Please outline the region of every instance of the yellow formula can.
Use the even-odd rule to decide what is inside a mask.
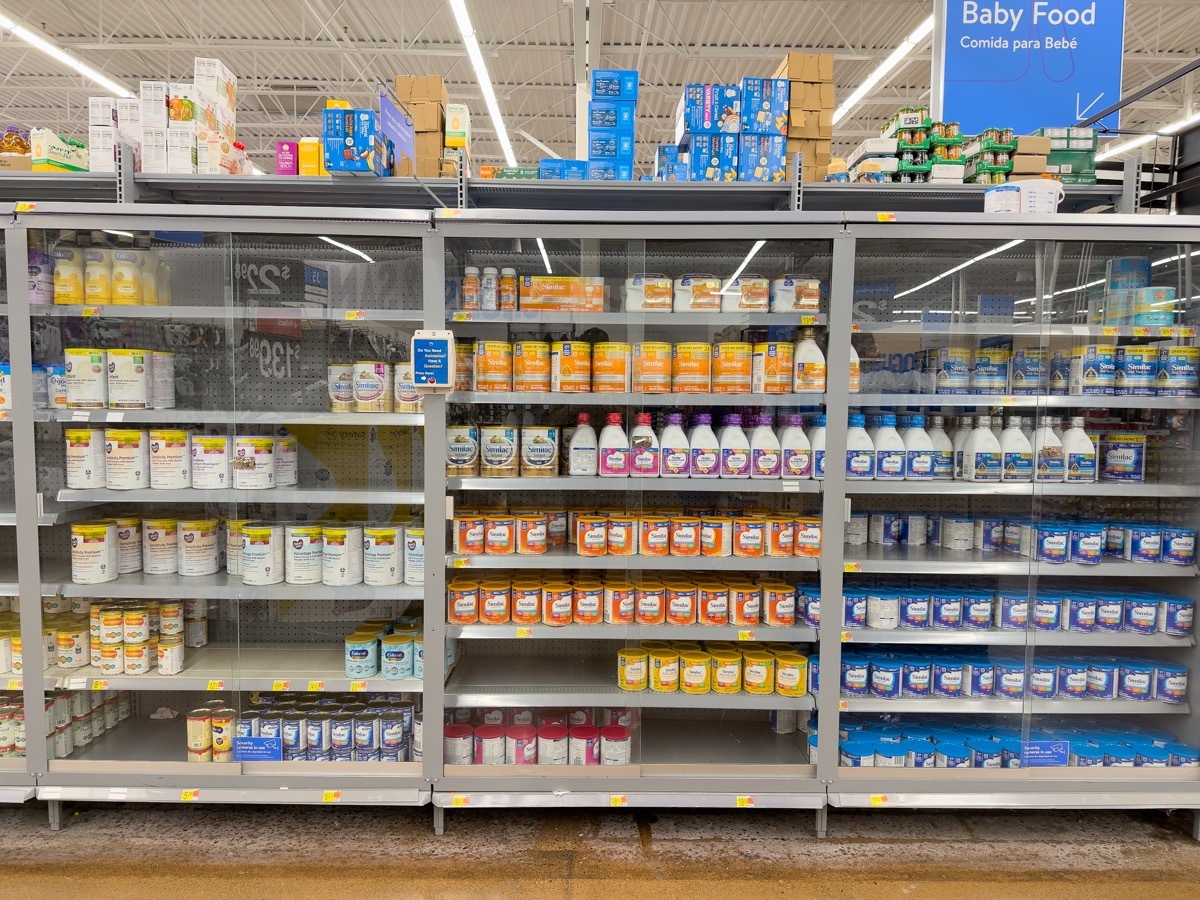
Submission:
[[[710,392],[713,360],[713,345],[709,343],[690,342],[676,344],[673,351],[672,366],[672,393],[705,393]]]
[[[473,340],[460,340],[456,340],[455,346],[456,366],[454,391],[475,391],[475,358],[476,346]]]
[[[632,370],[630,363],[631,352],[629,344],[616,342],[601,342],[593,345],[592,364],[592,392],[620,393],[630,391]]]
[[[582,341],[557,341],[551,345],[551,390],[557,392],[590,392],[592,373],[592,344]]]
[[[680,661],[679,653],[672,649],[656,649],[648,651],[649,662],[650,688],[652,692],[670,693],[679,691]]]
[[[773,693],[775,689],[776,673],[776,657],[769,652],[758,649],[750,649],[743,652],[743,688],[747,693],[760,695]]]
[[[672,357],[673,348],[671,344],[663,342],[642,342],[634,345],[633,362],[632,388],[635,393],[669,393],[671,389]]]
[[[513,355],[513,390],[517,392],[549,392],[551,383],[550,343],[541,341],[519,341],[514,344]]]
[[[785,696],[794,697],[804,696],[807,692],[807,682],[808,662],[807,657],[797,653],[778,653],[776,658],[775,693]]]
[[[618,651],[618,687],[623,690],[630,691],[645,691],[649,685],[648,654],[645,649],[637,648],[623,648]]]
[[[712,675],[711,688],[714,693],[725,694],[733,694],[738,693],[742,690],[743,660],[741,653],[735,650],[720,649],[710,646],[712,665]]]
[[[765,342],[755,344],[753,350],[751,381],[751,389],[753,393],[776,394],[792,393],[793,385],[793,373],[794,345],[789,342]]]
[[[686,694],[705,694],[711,692],[712,678],[712,657],[707,653],[701,650],[680,650],[680,674],[681,691]]]
[[[712,392],[717,393],[749,393],[751,389],[753,354],[752,344],[737,342],[724,342],[715,344],[712,365]]]
[[[477,341],[475,352],[475,391],[501,391],[505,392],[513,390],[513,347],[511,343],[503,341]]]

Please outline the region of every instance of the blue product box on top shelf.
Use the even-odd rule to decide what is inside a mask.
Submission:
[[[376,114],[373,110],[361,109],[325,109],[323,113],[323,143],[325,168],[331,172],[372,172],[375,152]]]
[[[558,158],[542,158],[539,162],[539,180],[564,180],[565,176],[565,160]]]
[[[662,169],[660,169],[659,180],[677,182],[685,182],[689,181],[689,167],[687,163],[669,163]]]
[[[790,91],[790,82],[785,79],[746,77],[741,82],[741,130],[742,134],[786,135],[788,127],[788,114]]]
[[[636,101],[638,94],[638,84],[639,78],[637,70],[610,70],[596,69],[591,71],[591,99],[596,100],[611,100]]]
[[[786,137],[782,135],[768,134],[743,134],[739,136],[738,180],[745,182],[781,182],[786,180]]]
[[[669,144],[667,145],[660,145],[656,148],[655,165],[655,176],[660,178],[668,166],[679,163],[680,157],[680,151],[677,145]]]
[[[740,131],[741,89],[735,85],[690,84],[685,86],[683,101],[682,118],[685,132],[696,134],[712,134],[717,133],[736,134]]]
[[[738,168],[739,136],[735,134],[692,134],[689,138],[689,147],[688,180],[699,182],[732,182],[737,180]]]
[[[632,130],[634,126],[635,112],[635,104],[627,101],[593,101],[588,102],[588,128],[596,128],[611,129],[616,128]]]
[[[635,140],[632,129],[590,129],[588,131],[588,158],[594,160],[615,160],[631,162],[634,158]]]
[[[588,164],[588,179],[603,181],[633,181],[633,162],[619,162],[611,160],[590,160]]]
[[[577,160],[569,159],[563,161],[563,180],[577,181],[586,180],[588,177],[588,162],[585,160]]]

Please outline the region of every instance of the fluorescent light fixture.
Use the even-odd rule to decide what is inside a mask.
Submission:
[[[103,233],[121,237],[133,238],[134,234],[130,232],[118,230],[102,229]]]
[[[344,251],[359,257],[369,263],[375,263],[374,259],[364,252],[358,249],[338,241],[326,236],[318,236],[322,240]]]
[[[850,111],[934,30],[934,16],[930,15],[848,96],[833,114],[833,124],[837,125]]]
[[[553,274],[553,273],[550,261],[543,239],[537,237],[536,241],[543,259],[547,274]]]
[[[136,99],[138,96],[122,85],[102,74],[71,54],[39,35],[33,32],[4,15],[0,13],[0,27],[10,32],[12,35],[60,62],[104,88],[108,92],[124,99]]]
[[[1171,135],[1183,129],[1200,121],[1200,113],[1178,120],[1163,127],[1153,134],[1143,135],[1122,143],[1109,145],[1105,150],[1096,156],[1096,161],[1103,161],[1154,141],[1158,136]]]
[[[518,164],[503,121],[495,94],[477,38],[467,10],[465,0],[450,0],[450,6],[453,13],[482,93],[497,138],[508,166],[514,167]]]
[[[915,293],[967,268],[978,262],[1013,248],[1023,243],[1023,239],[1018,239],[997,247],[956,266],[913,288],[894,294],[894,299],[899,299],[905,296]]]
[[[738,279],[750,262],[765,245],[766,240],[759,240],[753,246],[747,255],[722,289],[721,294],[730,293],[730,285]]]

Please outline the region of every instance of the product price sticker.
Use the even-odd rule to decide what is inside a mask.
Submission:
[[[451,797],[450,806],[453,808],[462,808],[470,805],[470,800],[469,796],[463,795],[454,795]]]
[[[272,684],[272,691],[277,692],[290,690],[290,680],[275,680]]]
[[[858,562],[848,562],[844,564],[844,573],[862,573],[862,564]]]
[[[96,317],[101,315],[102,309],[98,306],[91,306],[87,307],[83,307],[80,314],[82,318]]]
[[[622,794],[610,795],[610,807],[627,807],[629,802],[628,799],[628,795]]]
[[[738,635],[738,641],[755,641],[755,630],[739,630]]]
[[[225,682],[222,680],[210,680],[207,684],[207,691],[220,691],[225,689]]]
[[[873,807],[879,807],[887,805],[889,801],[888,795],[874,794],[870,796],[870,805]]]
[[[311,692],[319,692],[325,690],[325,682],[313,680],[307,683],[307,690]]]
[[[357,309],[359,310],[344,310],[344,321],[363,321],[366,317],[365,310]]]
[[[1143,326],[1136,326],[1132,328],[1132,333],[1134,337],[1149,337],[1151,334],[1151,329]]]
[[[469,558],[457,558],[453,560],[453,568],[457,569],[470,567],[471,562]]]
[[[14,207],[14,212],[19,213],[30,212],[36,208],[36,203],[28,202],[17,202]]]
[[[1166,332],[1174,332],[1178,337],[1185,338],[1192,338],[1196,336],[1196,329],[1193,327],[1181,327],[1176,329],[1164,329],[1164,333],[1163,336],[1172,336]]]
[[[819,316],[803,315],[800,318],[800,322],[801,326],[816,326],[820,324]]]
[[[755,805],[755,800],[754,796],[744,795],[740,795],[735,798],[735,804],[737,808],[753,808]]]
[[[198,799],[200,795],[200,789],[185,789],[181,791],[180,802],[192,802]]]
[[[341,797],[341,792],[338,790],[325,790],[322,794],[322,803],[335,803],[340,801]]]
[[[473,320],[472,312],[468,311],[460,311],[452,313],[452,322],[468,322]]]
[[[17,691],[23,689],[23,679],[8,679],[6,689],[10,691]]]
[[[877,221],[880,223],[893,223],[897,221],[897,217],[895,213],[889,213],[881,212],[877,214]]]
[[[861,325],[857,323],[853,323],[851,327],[851,333],[861,333]]]
[[[1104,326],[1101,330],[1103,336],[1111,337],[1119,335],[1119,328],[1112,326]]]
[[[853,632],[849,630],[845,630],[841,632],[841,642],[844,643],[853,642]]]
[[[350,692],[362,692],[366,691],[368,682],[365,680],[360,680],[356,681],[351,681],[348,688]]]
[[[516,629],[516,638],[531,638],[533,635],[533,629],[528,627],[521,627]]]
[[[96,679],[91,681],[90,689],[94,691],[109,690],[109,681],[107,680]]]
[[[839,700],[838,706],[839,712],[845,712],[849,711],[849,702],[846,700]]]

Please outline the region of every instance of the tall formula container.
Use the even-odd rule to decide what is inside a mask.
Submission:
[[[66,405],[70,408],[104,408],[108,402],[107,354],[105,350],[90,348],[66,348],[64,352],[64,362],[66,386]]]
[[[92,489],[105,487],[106,463],[106,448],[103,429],[86,428],[67,428],[64,432],[66,447],[66,488],[71,489]]]
[[[108,385],[108,404],[110,409],[148,409],[153,407],[153,355],[151,351],[136,349],[109,349],[107,353]]]
[[[105,433],[105,487],[110,490],[131,490],[150,487],[150,440],[148,432],[134,429],[106,428]]]

